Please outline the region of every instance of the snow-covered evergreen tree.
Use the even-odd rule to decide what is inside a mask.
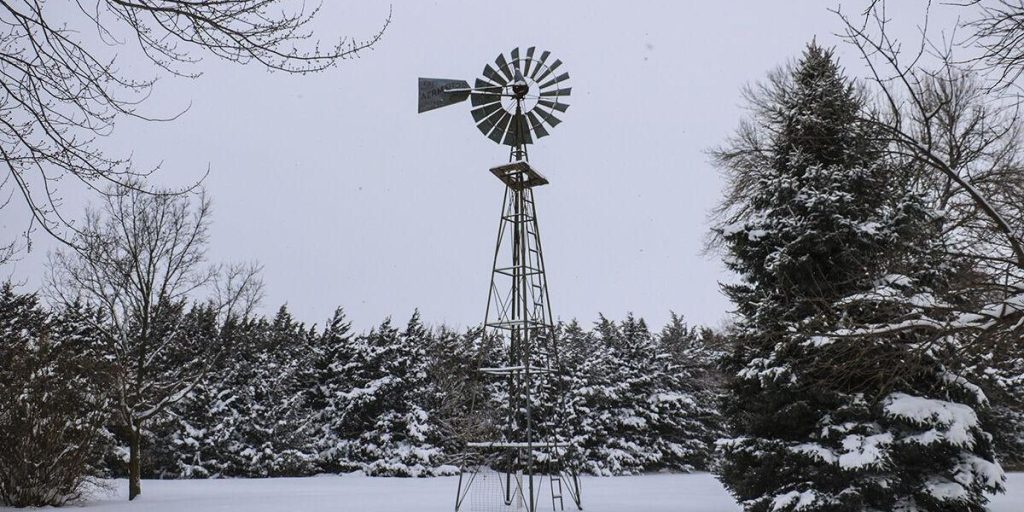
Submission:
[[[606,445],[606,441],[612,434],[611,418],[603,411],[614,400],[613,379],[608,362],[611,358],[610,349],[597,338],[594,333],[584,329],[575,320],[560,327],[558,336],[560,357],[563,370],[559,377],[563,382],[558,382],[558,388],[565,393],[562,423],[569,446],[566,454],[571,465],[578,467],[580,471],[593,474],[611,474],[603,449]]]
[[[320,334],[304,328],[284,307],[272,318],[227,318],[221,325],[213,309],[199,304],[175,319],[179,335],[223,347],[223,355],[201,383],[148,428],[145,445],[146,477],[177,478],[293,476],[358,470],[381,476],[424,476],[452,472],[465,442],[499,438],[507,410],[497,381],[475,370],[481,366],[501,366],[506,356],[496,336],[483,336],[480,328],[461,333],[445,328],[429,331],[415,314],[403,331],[387,321],[363,336],[354,334],[342,310],[338,309]],[[580,471],[609,475],[664,469],[683,470],[705,467],[708,423],[716,384],[705,376],[709,357],[698,336],[677,317],[659,336],[652,335],[644,322],[631,316],[619,324],[603,318],[593,333],[574,323],[559,327],[563,373],[545,381],[535,392],[534,418],[543,437],[555,429],[574,445],[566,457]]]
[[[901,185],[899,170],[890,165],[870,123],[862,122],[864,97],[843,77],[831,53],[812,43],[794,69],[773,75],[768,84],[751,94],[754,118],[744,125],[731,147],[717,152],[718,161],[729,173],[730,186],[718,232],[727,250],[726,263],[743,281],[725,287],[740,316],[729,362],[734,375],[725,404],[733,435],[719,443],[724,457],[720,477],[748,511],[828,510],[983,511],[984,493],[999,490],[1003,478],[975,409],[985,404],[969,383],[951,377],[941,362],[942,342],[912,331],[897,335],[854,336],[861,325],[895,322],[910,312],[903,306],[940,299],[949,268],[929,244],[934,216]]]
[[[221,337],[219,319],[216,310],[209,304],[192,306],[187,313],[174,319],[179,336],[190,338],[189,345],[221,345],[221,353],[212,371],[181,400],[168,409],[163,416],[155,418],[148,430],[143,474],[148,477],[169,478],[203,478],[220,475],[224,472],[221,453],[225,432],[219,428],[224,419],[217,403],[219,395],[223,393],[222,377],[230,366],[230,357]]]
[[[628,315],[626,319],[617,323],[602,317],[592,332],[585,331],[575,321],[561,327],[559,333],[560,352],[564,370],[560,387],[553,396],[565,392],[564,405],[560,405],[562,431],[572,446],[568,455],[581,471],[602,475],[617,475],[664,469],[678,470],[707,469],[711,438],[716,437],[717,416],[715,406],[718,383],[708,376],[715,362],[709,351],[695,350],[701,345],[695,331],[686,327],[678,317],[658,336],[652,334],[643,320]]]
[[[635,474],[658,464],[660,457],[654,446],[655,422],[657,418],[656,403],[658,399],[656,351],[654,338],[642,319],[636,319],[631,314],[618,325],[602,316],[595,328],[598,340],[607,351],[605,357],[607,384],[606,401],[598,412],[607,434],[595,447],[595,452],[587,458],[592,463],[602,464],[600,474]]]
[[[659,454],[658,467],[679,470],[709,470],[714,443],[723,432],[717,406],[721,389],[721,377],[716,367],[721,356],[716,348],[708,345],[709,333],[687,325],[679,315],[672,313],[670,320],[657,337],[655,366],[657,379],[657,389],[653,398],[657,417],[654,423],[654,446]]]
[[[432,431],[429,412],[424,406],[429,401],[425,393],[428,388],[425,355],[429,333],[422,324],[417,311],[402,332],[392,326],[389,319],[365,336],[357,340],[352,366],[354,377],[349,391],[343,395],[345,402],[344,416],[345,454],[348,463],[357,466],[369,475],[386,476],[424,476],[453,472],[455,468],[443,465],[441,449],[431,443]]]
[[[151,469],[156,476],[193,478],[197,477],[234,476],[254,477],[307,475],[316,472],[317,462],[307,426],[308,409],[303,406],[304,370],[310,364],[312,340],[317,336],[294,319],[285,307],[281,307],[272,321],[228,318],[218,329],[214,313],[197,308],[185,318],[184,332],[205,337],[208,343],[219,342],[224,346],[224,357],[187,398],[175,406],[157,430],[162,447],[153,447],[170,453],[162,459],[162,466]]]
[[[345,445],[341,424],[344,420],[345,408],[344,397],[350,388],[352,355],[354,336],[343,310],[338,307],[322,332],[317,338],[311,354],[311,365],[307,370],[308,374],[304,388],[304,406],[309,412],[307,423],[313,450],[317,453],[318,466],[325,472],[337,472],[344,468],[341,451]]]
[[[424,407],[430,412],[432,425],[430,433],[431,443],[440,448],[447,457],[457,455],[465,442],[495,438],[492,429],[494,423],[494,408],[489,401],[491,396],[486,386],[494,381],[474,369],[483,366],[497,366],[484,362],[482,329],[472,329],[463,333],[442,326],[429,335],[425,353],[427,387],[423,393],[425,398]]]
[[[178,461],[162,471],[175,472],[178,477],[256,476],[248,451],[250,418],[254,416],[255,407],[252,378],[258,370],[256,366],[263,350],[263,331],[269,328],[269,323],[262,319],[242,319],[228,318],[220,328],[219,335],[225,348],[224,356],[215,368],[184,403],[174,409],[174,417],[186,419],[177,423],[170,443],[178,446]]]
[[[301,370],[308,362],[311,340],[315,335],[294,319],[283,305],[267,329],[254,360],[250,362],[247,388],[251,391],[252,408],[247,423],[239,426],[245,433],[246,445],[241,454],[250,461],[249,474],[261,476],[285,476],[309,474],[316,465],[316,455],[310,452],[305,425],[306,411],[303,406]]]

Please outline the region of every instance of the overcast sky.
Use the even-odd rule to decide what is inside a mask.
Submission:
[[[325,73],[294,77],[205,58],[198,80],[164,78],[146,108],[159,114],[191,107],[185,115],[172,123],[123,122],[103,147],[112,152],[132,152],[141,164],[163,163],[159,184],[184,184],[211,170],[205,184],[215,203],[211,261],[260,261],[267,286],[264,309],[272,312],[284,302],[298,319],[322,324],[336,306],[343,306],[358,328],[368,328],[390,314],[402,323],[418,307],[428,323],[467,326],[482,322],[503,188],[486,169],[507,160],[507,149],[482,136],[474,127],[467,103],[417,115],[416,80],[421,76],[472,80],[500,53],[534,44],[563,60],[574,91],[563,123],[530,149],[531,160],[552,182],[536,192],[555,317],[592,323],[600,312],[617,319],[631,311],[658,328],[673,310],[695,323],[719,325],[730,308],[718,285],[728,278],[716,256],[702,255],[708,212],[720,194],[721,182],[708,162],[706,150],[726,139],[743,115],[740,88],[797,55],[812,38],[836,49],[851,75],[863,74],[857,57],[833,35],[841,27],[828,2],[805,0],[730,2],[501,2],[395,1],[392,24],[376,48]],[[389,11],[386,2],[327,1],[316,28],[322,37],[372,35]],[[40,235],[11,274],[30,289],[38,286],[51,241]],[[923,2],[900,2],[898,16],[908,35],[923,13]],[[126,49],[121,67],[146,74],[145,62]],[[9,209],[5,209],[3,231],[7,235],[25,227]],[[68,208],[78,214],[86,197],[68,197]],[[952,13],[940,10],[932,24],[952,24]],[[860,9],[863,2],[847,2],[847,9]]]

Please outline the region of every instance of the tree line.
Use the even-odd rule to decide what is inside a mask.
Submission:
[[[35,294],[17,292],[9,283],[0,292],[0,356],[11,363],[0,369],[0,435],[8,449],[0,457],[0,496],[7,505],[59,504],[79,498],[89,477],[190,478],[304,476],[327,472],[361,471],[371,476],[430,476],[456,473],[465,442],[482,433],[476,428],[486,411],[500,411],[504,404],[475,369],[482,364],[503,359],[502,345],[476,329],[461,331],[425,325],[417,312],[400,326],[387,319],[367,332],[355,333],[340,307],[322,328],[297,322],[284,306],[273,316],[221,314],[213,302],[164,304],[152,321],[151,333],[174,333],[144,377],[125,370],[116,353],[120,347],[98,326],[110,322],[101,309],[78,302],[48,309]],[[618,322],[602,318],[588,329],[575,322],[559,325],[561,373],[559,385],[538,392],[537,407],[562,410],[560,436],[574,446],[567,455],[574,467],[591,474],[618,475],[660,470],[708,470],[719,425],[716,382],[722,379],[716,368],[721,340],[708,330],[689,326],[677,315],[659,332],[651,332],[644,321],[630,315]],[[159,413],[125,416],[123,381],[140,383],[139,395],[152,391],[145,403],[165,403]],[[181,368],[206,368],[187,382],[178,380]],[[469,400],[482,397],[487,401],[469,408]]]

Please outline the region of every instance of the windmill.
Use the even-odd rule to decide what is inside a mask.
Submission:
[[[472,117],[478,129],[492,141],[510,147],[509,162],[489,169],[505,186],[484,324],[485,330],[503,340],[505,357],[500,365],[477,368],[485,375],[495,379],[504,414],[494,439],[482,439],[465,442],[467,453],[461,468],[455,510],[461,512],[521,510],[537,512],[541,495],[550,496],[553,510],[564,510],[566,497],[582,511],[579,477],[564,459],[570,445],[559,435],[564,404],[540,408],[536,399],[542,386],[560,402],[565,398],[558,390],[559,361],[533,189],[550,182],[529,163],[527,146],[546,136],[569,106],[565,100],[572,93],[561,61],[531,47],[522,52],[517,48],[487,64],[472,86],[465,80],[419,78],[419,113],[470,100]]]

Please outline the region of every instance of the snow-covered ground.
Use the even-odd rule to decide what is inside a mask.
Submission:
[[[242,511],[247,512],[420,512],[452,510],[457,481],[454,477],[420,479],[370,478],[355,476],[321,476],[302,478],[143,481],[143,496],[131,504],[126,500],[127,484],[124,480],[109,482],[115,487],[109,496],[97,498],[83,505],[87,511],[206,512]],[[713,476],[706,474],[660,474],[634,477],[583,478],[584,503],[586,512],[732,512],[740,510]],[[1009,474],[1009,493],[992,498],[991,512],[1019,512],[1024,510],[1024,473]],[[550,510],[549,506],[539,510]]]

